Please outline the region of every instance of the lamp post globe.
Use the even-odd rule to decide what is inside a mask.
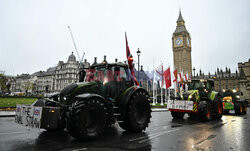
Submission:
[[[138,51],[136,52],[138,56],[138,78],[137,76],[139,84],[140,85],[139,73],[140,67],[139,69],[140,65],[140,60],[139,59],[141,52],[139,48],[138,47]]]

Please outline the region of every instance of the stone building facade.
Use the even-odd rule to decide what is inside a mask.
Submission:
[[[210,74],[210,71],[207,76],[200,69],[199,73],[196,74],[196,76],[193,76],[192,79],[210,79],[214,80],[214,87],[215,91],[217,91],[221,92],[226,89],[234,89],[238,91],[240,90],[239,79],[240,78],[237,69],[233,74],[230,69],[230,68],[225,67],[227,68],[224,70],[217,68],[217,69],[214,74]]]
[[[37,92],[40,93],[45,93],[58,92],[60,91],[68,85],[72,83],[77,82],[79,81],[79,77],[80,67],[88,68],[90,65],[91,64],[87,62],[87,59],[85,59],[83,63],[80,64],[76,59],[75,54],[74,56],[73,51],[70,56],[68,58],[67,62],[59,61],[57,65],[57,66],[49,68],[46,72],[41,72],[43,73],[39,75],[37,81]]]
[[[13,88],[10,88],[15,90],[15,92],[26,92],[31,91],[31,87],[30,89],[32,83],[30,82],[31,76],[28,74],[20,74],[22,75],[18,75],[15,80],[15,88],[11,87]]]
[[[89,64],[86,59],[81,64],[77,61],[75,56],[72,51],[72,53],[68,58],[67,62],[59,61],[57,66],[53,67],[51,67],[45,71],[39,71],[32,74],[23,74],[11,79],[11,92],[28,92],[34,94],[48,93],[55,92],[59,92],[69,84],[80,81],[79,80],[79,75],[80,67],[83,68],[87,68],[90,66],[90,62]]]
[[[178,17],[176,29],[174,33],[173,32],[172,40],[173,58],[174,64],[174,68],[178,70],[178,72],[184,71],[183,72],[184,74],[188,73],[188,75],[192,75],[192,69],[191,50],[191,39],[190,35],[185,26],[185,22],[180,11],[179,13],[179,17]]]
[[[250,60],[249,58],[248,62],[241,63],[243,62],[238,63],[239,76],[239,83],[240,89],[243,94],[242,98],[246,99],[250,104]]]
[[[222,91],[228,89],[236,89],[234,90],[240,91],[239,80],[239,78],[238,71],[234,72],[236,73],[231,73],[231,70],[227,68],[226,69],[225,71],[219,70],[217,67],[217,70],[213,76],[214,80],[215,88],[216,91]]]
[[[194,79],[213,79],[214,81],[215,90],[221,92],[224,90],[229,89],[230,89],[242,92],[242,94],[241,98],[244,99],[246,99],[250,104],[250,58],[247,62],[241,63],[243,62],[238,63],[238,70],[236,70],[233,74],[230,69],[231,68],[226,68],[224,72],[222,69],[217,69],[217,70],[214,74],[210,75],[210,73],[207,75],[205,75],[200,69],[200,73],[195,76],[191,77]]]
[[[51,92],[54,91],[55,77],[55,73],[56,67],[52,67],[50,68],[45,72],[41,72],[37,77],[36,85],[36,89],[37,93],[47,92]]]
[[[68,84],[76,82],[79,80],[79,65],[80,65],[78,61],[76,61],[76,58],[72,51],[72,54],[68,57],[68,61],[64,63],[63,61],[59,61],[59,62],[56,68],[55,73],[55,87],[54,91],[59,91],[66,87]]]

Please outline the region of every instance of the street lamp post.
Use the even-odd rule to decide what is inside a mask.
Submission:
[[[196,70],[194,66],[193,70],[194,72],[194,76],[193,76],[195,79],[195,70]]]
[[[140,63],[139,59],[141,52],[139,49],[139,47],[137,52],[136,52],[138,56],[138,78],[137,76],[139,84],[140,86],[139,77],[139,73],[140,67]]]

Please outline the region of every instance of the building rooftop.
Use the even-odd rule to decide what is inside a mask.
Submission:
[[[32,74],[30,75],[33,76],[39,76],[45,71],[38,71]]]
[[[179,26],[177,26],[176,29],[174,33],[179,33],[185,31],[187,31],[185,26],[183,25]]]
[[[179,16],[177,20],[177,22],[184,22],[184,20],[181,13],[181,9],[179,12]]]
[[[72,53],[68,58],[68,62],[71,61],[75,62],[76,60],[76,58],[74,54],[73,55],[73,51]]]
[[[179,16],[177,20],[177,24],[176,29],[174,33],[174,34],[183,32],[185,32],[183,31],[188,32],[187,29],[186,31],[185,22],[182,16],[181,11],[179,12]]]

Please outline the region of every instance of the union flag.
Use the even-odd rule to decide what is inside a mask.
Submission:
[[[130,71],[129,73],[131,77],[131,78],[138,87],[139,85],[139,84],[137,80],[136,79],[134,71],[133,62],[133,57],[131,53],[130,54],[130,50],[128,44],[126,32],[125,33],[126,47],[126,54],[127,58]]]

